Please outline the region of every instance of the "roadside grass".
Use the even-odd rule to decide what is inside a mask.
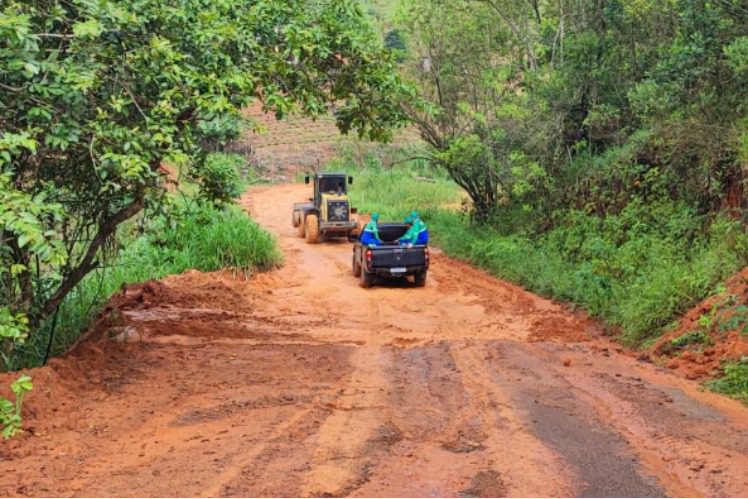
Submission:
[[[188,269],[194,269],[207,272],[227,268],[247,275],[256,270],[267,270],[282,263],[282,254],[277,246],[275,238],[250,219],[242,209],[233,205],[221,208],[198,204],[188,207],[184,207],[179,210],[175,220],[160,218],[149,231],[149,235],[145,239],[153,254],[151,258],[157,268],[171,267],[171,273],[178,273]]]
[[[388,171],[376,169],[357,170],[351,192],[351,200],[358,209],[366,213],[379,212],[383,220],[400,221],[413,210],[433,212],[448,206],[459,206],[464,197],[459,188],[442,174],[417,167],[406,169],[393,169]]]
[[[54,327],[54,334],[50,350],[50,357],[63,353],[86,331],[111,296],[126,285],[181,273],[189,269],[209,272],[227,268],[247,276],[256,270],[267,270],[282,263],[282,255],[273,236],[258,226],[239,207],[232,205],[222,208],[192,202],[179,204],[173,217],[160,216],[150,223],[145,233],[138,236],[133,223],[125,228],[121,249],[109,264],[89,275],[67,296],[60,307],[55,322],[54,315],[23,345],[17,347],[13,354],[5,359],[5,369],[12,370],[37,366],[44,360]]]
[[[728,363],[723,366],[723,377],[708,383],[708,387],[717,392],[724,394],[748,404],[748,357],[742,357],[741,361]]]
[[[700,330],[686,332],[686,333],[670,341],[671,346],[675,348],[680,348],[692,345],[711,345],[712,341],[708,333]]]
[[[490,224],[477,225],[458,207],[464,193],[442,174],[423,164],[405,163],[391,170],[373,167],[357,170],[351,165],[336,163],[333,168],[353,173],[356,178],[351,193],[354,204],[363,212],[379,211],[384,219],[400,219],[413,209],[419,210],[430,229],[432,241],[449,255],[468,261],[502,278],[519,284],[536,293],[568,302],[580,307],[604,322],[619,340],[631,346],[640,346],[659,336],[676,317],[713,292],[721,282],[748,262],[748,239],[737,223],[724,218],[711,219],[707,233],[702,230],[707,221],[695,215],[685,206],[632,204],[621,213],[602,218],[576,211],[549,214],[554,220],[554,228],[544,233],[522,228],[526,213],[500,212]],[[429,177],[435,182],[417,182],[416,177]]]

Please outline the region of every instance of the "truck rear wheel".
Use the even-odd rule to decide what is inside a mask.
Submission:
[[[352,266],[353,276],[356,277],[360,277],[362,270],[359,261],[356,257],[355,252],[352,259]]]
[[[294,212],[293,210],[292,220],[292,224],[295,228],[299,226],[300,224],[300,217],[301,213],[300,212],[295,210]]]
[[[427,272],[425,269],[424,271],[414,274],[414,283],[416,287],[424,287],[426,283],[427,277]]]
[[[305,231],[306,239],[307,243],[312,244],[316,244],[320,242],[319,221],[317,215],[313,214],[309,214],[306,218],[305,225]]]
[[[373,283],[374,278],[373,274],[369,273],[365,269],[361,269],[360,278],[360,286],[363,288],[371,288]]]

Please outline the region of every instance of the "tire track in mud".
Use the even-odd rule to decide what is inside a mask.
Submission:
[[[563,461],[541,441],[529,432],[515,412],[507,396],[491,378],[490,367],[487,363],[488,355],[479,337],[449,342],[448,350],[465,397],[465,402],[453,419],[449,433],[455,432],[452,441],[445,445],[452,451],[480,450],[481,469],[473,471],[476,476],[495,476],[501,479],[502,495],[532,497],[547,495],[565,496],[572,495],[572,477],[566,473]],[[440,321],[451,331],[465,326],[455,323],[448,311],[440,310]],[[513,292],[507,297],[515,304],[521,299]],[[501,310],[502,307],[494,307],[489,303],[488,308]],[[513,449],[512,454],[505,453],[505,449]]]
[[[454,417],[464,404],[464,393],[447,344],[440,342],[422,346],[405,348],[387,347],[392,359],[390,367],[391,390],[388,394],[388,420],[378,431],[377,437],[371,442],[376,459],[369,471],[367,483],[351,494],[359,497],[380,496],[457,496],[470,487],[472,478],[485,467],[470,453],[475,449],[460,449],[450,446],[453,436],[450,430]],[[486,476],[479,494],[477,486],[473,492],[479,495],[498,496],[504,492],[498,481]]]
[[[574,496],[573,479],[563,459],[547,446],[545,441],[529,432],[526,424],[518,414],[511,400],[492,379],[490,371],[486,364],[487,354],[483,348],[468,340],[462,344],[453,345],[451,349],[458,369],[463,379],[475,411],[482,420],[482,424],[488,433],[485,445],[492,458],[493,469],[502,476],[507,483],[509,496],[535,497],[544,495],[565,496]],[[506,449],[511,449],[512,453],[507,453]]]
[[[248,448],[244,448],[237,452],[234,460],[229,461],[227,465],[215,479],[214,483],[199,493],[204,497],[224,497],[234,495],[238,492],[242,492],[236,484],[240,479],[255,462],[261,454],[279,438],[287,433],[305,419],[309,418],[314,408],[305,408],[296,412],[264,435],[264,440]]]
[[[295,383],[293,377],[277,380],[273,376],[258,379],[257,385],[248,389],[236,388],[224,390],[228,393],[205,396],[194,396],[182,404],[176,418],[174,412],[148,421],[144,430],[131,436],[131,442],[148,442],[154,438],[164,441],[163,446],[152,455],[143,456],[122,471],[128,476],[131,472],[141,476],[143,469],[162,470],[158,475],[165,477],[174,474],[174,468],[184,462],[185,454],[193,453],[189,467],[191,476],[185,484],[185,476],[165,490],[177,490],[179,494],[202,496],[253,495],[244,493],[263,483],[261,479],[254,483],[245,481],[247,469],[252,469],[259,458],[290,436],[316,432],[320,421],[329,411],[322,406],[320,398],[329,397],[335,391],[317,376],[311,383]],[[339,348],[339,358],[344,361],[351,353],[351,349],[344,347],[312,347],[306,345],[299,347],[282,347],[288,349],[295,348],[297,358],[305,357],[317,369],[325,369],[323,359],[329,356],[332,349]],[[328,379],[334,386],[348,373],[346,368]],[[109,456],[111,468],[121,467],[121,454]],[[265,352],[277,351],[277,345],[253,350],[260,357]],[[299,372],[289,358],[281,359],[291,372]],[[263,385],[277,386],[277,391],[268,391]],[[335,365],[330,365],[328,372],[334,373]],[[126,452],[130,444],[124,444],[122,451]],[[230,377],[224,377],[221,382],[229,381]]]
[[[376,336],[381,324],[380,308],[376,301],[369,299],[365,344],[357,348],[350,358],[353,371],[345,388],[341,389],[339,398],[329,404],[333,412],[323,423],[317,435],[309,473],[304,477],[300,493],[304,496],[345,496],[367,482],[372,456],[366,452],[366,444],[387,418],[386,394],[390,387],[385,372],[391,370],[389,355],[383,351]]]
[[[599,418],[625,438],[638,455],[644,468],[657,475],[663,485],[672,495],[685,496],[711,495],[728,497],[745,496],[748,485],[748,421],[744,414],[745,408],[739,408],[736,415],[732,402],[714,394],[703,393],[698,385],[659,374],[665,379],[651,378],[649,372],[640,366],[610,364],[609,368],[589,371],[572,370],[560,375],[595,412]]]

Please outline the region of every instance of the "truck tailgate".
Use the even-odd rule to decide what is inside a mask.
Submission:
[[[380,247],[372,249],[372,268],[393,268],[422,266],[426,265],[425,246],[415,246],[410,248],[404,247]]]

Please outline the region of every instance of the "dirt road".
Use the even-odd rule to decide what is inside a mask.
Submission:
[[[391,496],[636,496],[669,495],[745,496],[748,492],[748,410],[736,402],[699,390],[699,386],[629,356],[594,335],[594,326],[551,303],[437,253],[427,287],[420,289],[399,285],[362,290],[350,273],[350,245],[342,242],[311,246],[296,238],[290,223],[291,203],[306,196],[305,186],[278,186],[255,189],[241,201],[263,225],[278,234],[287,262],[284,268],[243,281],[229,275],[191,273],[131,288],[113,303],[123,312],[110,314],[72,353],[33,373],[37,386],[28,403],[27,432],[15,441],[0,444],[0,495],[48,496],[306,496],[310,495]]]

